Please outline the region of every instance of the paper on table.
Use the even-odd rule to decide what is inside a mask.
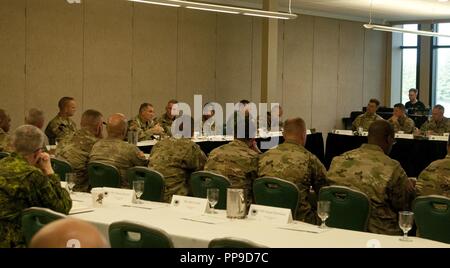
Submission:
[[[139,208],[152,210],[151,209],[163,208],[168,207],[168,204],[164,203],[158,204],[146,203],[142,203],[144,204],[125,204],[121,206],[124,207],[128,207]]]
[[[71,215],[80,213],[89,212],[95,210],[91,207],[89,207],[83,204],[81,204],[77,202],[75,204],[73,201],[72,206],[72,207],[69,213]]]
[[[281,229],[296,231],[311,233],[313,233],[317,234],[325,232],[331,229],[332,228],[320,229],[318,226],[301,223],[295,222],[288,224],[279,226],[278,228]]]
[[[229,220],[225,218],[219,218],[211,216],[205,214],[205,215],[194,216],[190,217],[184,217],[180,219],[187,220],[197,222],[205,223],[210,224],[218,224],[228,222]]]

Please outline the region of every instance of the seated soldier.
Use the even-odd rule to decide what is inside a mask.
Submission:
[[[50,144],[53,145],[60,140],[66,135],[74,133],[76,130],[76,123],[69,118],[75,115],[76,109],[76,104],[74,98],[70,97],[63,97],[58,101],[59,112],[48,124],[45,130],[45,134],[47,135]]]
[[[192,172],[198,171],[203,169],[206,159],[205,155],[198,145],[190,139],[193,133],[194,123],[191,117],[183,116],[179,118],[183,123],[180,127],[182,132],[188,135],[182,135],[178,133],[172,133],[176,136],[182,136],[179,139],[172,137],[167,138],[160,141],[153,147],[149,159],[149,168],[156,170],[164,175],[165,183],[164,202],[170,202],[173,195],[188,195],[189,192],[188,181]],[[190,127],[183,125],[187,122],[190,123]]]
[[[388,156],[395,140],[393,126],[384,120],[378,120],[370,125],[368,137],[368,144],[363,144],[360,148],[346,152],[339,156],[333,158],[328,174],[328,178],[335,184],[349,187],[360,191],[364,193],[369,197],[371,205],[371,213],[369,217],[368,232],[391,235],[398,235],[402,234],[398,224],[398,218],[397,213],[402,210],[408,210],[414,197],[414,189],[405,172],[398,161],[392,159]]]
[[[427,135],[442,135],[445,133],[449,133],[450,131],[450,119],[445,117],[444,116],[445,108],[441,105],[437,105],[433,107],[431,120],[428,121],[423,124],[420,129],[421,133]]]
[[[357,131],[360,127],[364,130],[362,131],[367,131],[372,123],[376,121],[377,120],[383,120],[382,116],[377,115],[376,112],[380,104],[380,102],[376,99],[370,99],[368,104],[367,107],[367,111],[363,114],[359,115],[354,121],[352,124],[352,127],[353,131]]]
[[[50,156],[42,151],[44,136],[43,132],[35,126],[27,125],[23,125],[15,130],[12,136],[12,144],[14,152],[10,156],[0,160],[0,248],[9,247],[25,247],[25,242],[21,228],[21,215],[23,210],[30,207],[43,207],[51,209],[55,211],[67,214],[71,210],[72,202],[68,192],[61,187],[61,183],[59,177],[53,171],[50,160]]]
[[[394,109],[393,116],[388,120],[392,125],[394,127],[394,131],[397,132],[401,131],[408,134],[413,133],[414,129],[415,129],[415,125],[414,121],[405,114],[405,107],[402,103],[398,103],[394,105]]]
[[[97,142],[94,145],[89,156],[89,161],[97,161],[117,167],[122,178],[121,185],[122,188],[129,188],[129,184],[126,176],[126,172],[128,168],[136,166],[147,166],[148,162],[145,158],[144,153],[137,148],[137,146],[128,143],[123,140],[127,132],[127,122],[126,117],[122,114],[117,113],[110,116],[107,123],[107,129],[108,137]]]
[[[129,123],[128,127],[128,131],[136,131],[138,134],[138,141],[146,140],[151,140],[153,135],[161,135],[164,133],[164,129],[158,124],[154,116],[155,115],[153,105],[149,103],[143,103],[140,107],[138,115],[133,119]]]
[[[304,147],[307,139],[305,121],[300,118],[294,118],[286,121],[284,125],[283,135],[285,142],[277,147],[270,150],[261,155],[259,162],[258,177],[277,177],[284,180],[290,181],[297,185],[300,191],[299,202],[299,206],[297,210],[297,215],[293,215],[296,219],[313,224],[318,224],[318,218],[315,209],[311,206],[311,202],[309,193],[311,186],[317,194],[321,187],[328,185],[326,174],[326,170],[324,166],[316,156],[311,153]]]
[[[75,191],[86,192],[90,191],[89,181],[87,171],[87,167],[89,160],[89,155],[95,143],[102,138],[103,124],[103,117],[101,113],[95,110],[88,110],[83,113],[81,120],[81,129],[72,134],[65,137],[58,143],[55,154],[56,156],[64,159],[70,163],[76,175],[75,185],[73,189]]]

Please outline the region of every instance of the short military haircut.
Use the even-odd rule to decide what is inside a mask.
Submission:
[[[445,111],[445,109],[442,105],[438,104],[439,105],[435,105],[433,108],[433,109],[437,109],[441,111],[443,114]]]
[[[393,127],[388,121],[384,120],[377,120],[371,124],[368,131],[368,135],[369,143],[372,143],[369,141],[377,141],[386,140],[388,136],[395,137],[395,132]]]
[[[242,99],[242,101],[241,99],[239,103],[246,105],[250,104],[250,101],[246,100],[247,99]]]
[[[103,116],[99,111],[91,109],[87,109],[82,115],[81,122],[80,126],[81,125],[82,127],[87,126],[92,126],[92,127],[96,126],[101,123],[102,123],[102,118]]]
[[[0,123],[7,119],[7,115],[5,111],[6,110],[0,109]]]
[[[168,101],[168,104],[176,104],[179,102],[177,100],[173,99],[172,99]]]
[[[74,98],[72,97],[63,97],[59,100],[58,105],[59,109],[62,110],[63,110],[68,103],[69,102],[74,100]]]
[[[108,118],[107,129],[108,135],[115,137],[118,137],[124,134],[126,130],[128,125],[126,117],[122,114],[121,113],[117,113],[112,115]]]
[[[288,136],[291,135],[296,135],[299,133],[303,133],[301,132],[306,131],[306,126],[305,122],[302,118],[298,117],[297,118],[287,119],[284,124],[283,134]]]
[[[38,128],[32,125],[22,125],[15,130],[12,137],[12,144],[15,149],[15,152],[19,154],[24,156],[32,154],[39,149],[43,147],[44,141],[44,133]]]
[[[149,107],[153,107],[153,105],[149,103],[143,103],[140,105],[139,112],[140,113],[141,113]]]
[[[377,108],[380,104],[380,101],[378,99],[374,98],[373,98],[369,100],[369,103],[373,103],[376,104]]]
[[[36,126],[40,123],[44,121],[44,114],[42,110],[35,108],[31,108],[28,112],[28,113],[25,119],[25,123],[28,124]]]
[[[416,95],[418,92],[418,90],[414,88],[410,88],[412,89],[409,89],[409,93],[414,92]]]
[[[403,111],[407,110],[406,109],[405,107],[402,103],[398,103],[394,105],[394,108],[398,108]]]

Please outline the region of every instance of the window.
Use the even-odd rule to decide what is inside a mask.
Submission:
[[[432,76],[432,97],[433,105],[438,104],[442,104],[445,108],[445,116],[450,118],[450,38],[438,37],[433,39],[433,53]],[[450,23],[441,23],[434,25],[434,30],[441,33],[450,34]]]
[[[402,53],[402,60],[401,83],[401,102],[406,103],[409,99],[408,95],[409,89],[414,88],[418,88],[418,55],[419,51],[418,46],[418,35],[405,33],[403,36],[402,47],[401,45]],[[402,26],[405,29],[414,30],[418,30],[418,24],[406,24]]]

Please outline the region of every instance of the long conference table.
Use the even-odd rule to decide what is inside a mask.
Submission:
[[[389,156],[394,159],[399,161],[401,165],[409,177],[418,177],[421,171],[425,169],[431,162],[445,157],[447,153],[447,142],[439,140],[418,139],[418,138],[411,139],[401,138],[396,138],[396,144],[393,145],[392,150]],[[343,153],[360,147],[362,143],[367,143],[367,137],[365,136],[342,135],[342,134],[329,133],[326,142],[325,162],[323,162],[327,169],[329,168],[333,157],[337,156]]]
[[[262,246],[274,248],[362,248],[371,247],[394,248],[435,248],[450,247],[450,245],[422,238],[412,237],[412,242],[404,242],[399,240],[400,236],[390,236],[332,228],[323,231],[316,226],[296,221],[287,225],[281,226],[248,219],[228,219],[224,210],[215,210],[219,213],[212,215],[188,212],[184,213],[165,203],[143,201],[143,204],[110,204],[104,203],[103,207],[97,208],[92,208],[91,194],[85,193],[75,193],[71,195],[73,202],[73,207],[69,216],[89,222],[95,225],[105,237],[109,240],[108,231],[109,225],[114,222],[126,220],[147,226],[159,228],[167,232],[177,248],[206,248],[211,240],[216,238],[231,237],[240,238],[252,241]],[[212,224],[208,217],[212,217]]]

